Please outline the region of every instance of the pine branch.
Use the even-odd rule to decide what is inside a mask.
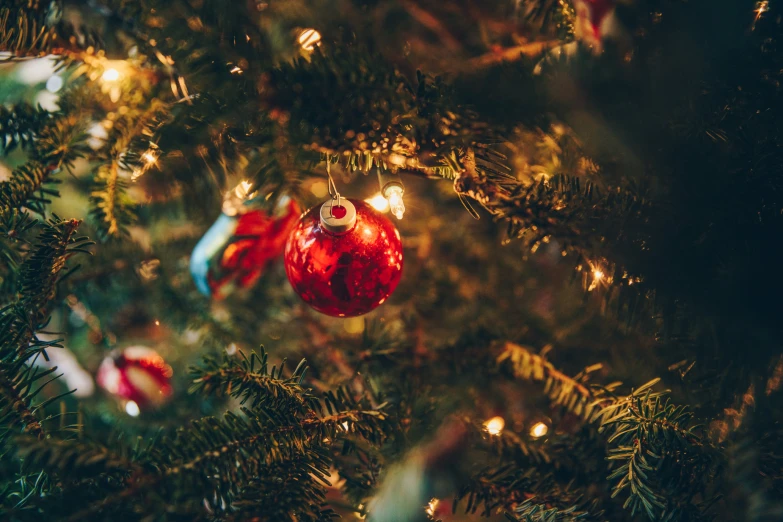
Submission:
[[[0,106],[0,154],[7,155],[18,147],[25,149],[32,144],[37,134],[51,118],[51,113],[39,107],[34,107],[25,103],[21,103],[11,106]]]
[[[52,173],[71,168],[74,160],[83,156],[87,153],[86,137],[79,122],[73,117],[61,117],[53,120],[38,133],[35,152],[29,161],[13,171],[10,180],[0,184],[0,219],[7,220],[14,210],[24,206],[32,206],[39,210],[45,202],[44,193],[55,194],[57,193],[42,187]],[[41,190],[41,196],[34,198],[35,192]],[[28,203],[32,199],[32,204]]]
[[[204,509],[203,498],[209,511],[239,518],[242,512],[264,513],[264,520],[327,520],[333,515],[322,506],[328,479],[332,447],[344,441],[360,440],[376,444],[382,442],[388,421],[384,413],[363,399],[354,400],[343,390],[326,394],[320,401],[301,385],[304,363],[289,377],[283,377],[283,366],[268,368],[266,352],[238,360],[225,359],[221,364],[208,357],[203,370],[194,369],[194,389],[206,394],[228,394],[244,398],[253,408],[242,408],[242,416],[229,412],[221,419],[210,417],[195,421],[189,427],[178,430],[176,437],[163,439],[137,452],[131,460],[118,459],[103,450],[85,447],[84,458],[74,459],[82,443],[78,440],[54,444],[33,444],[22,449],[22,453],[31,464],[66,478],[60,494],[67,497],[76,487],[83,488],[86,482],[99,483],[116,476],[121,481],[112,488],[103,487],[104,495],[86,500],[64,516],[69,521],[92,517],[135,516],[158,512],[161,503],[182,513],[197,513]],[[58,502],[58,496],[51,494],[43,502]],[[291,483],[291,488],[279,488],[280,483]]]
[[[260,355],[253,352],[248,356],[243,352],[239,352],[240,359],[229,357],[225,355],[220,359],[213,356],[205,356],[201,366],[191,368],[192,384],[188,392],[206,395],[226,395],[240,398],[243,405],[248,403],[253,410],[266,405],[273,401],[277,408],[292,403],[292,407],[300,414],[317,405],[317,400],[302,388],[302,383],[306,370],[303,360],[287,379],[282,377],[284,365],[269,367],[267,354],[263,349]]]
[[[115,160],[109,164],[100,166],[94,178],[93,189],[90,195],[91,213],[94,218],[101,226],[100,231],[102,237],[110,237],[126,233],[126,224],[132,222],[135,216],[132,209],[132,202],[126,192],[128,185],[127,181],[119,177],[119,167]]]
[[[606,432],[609,446],[609,460],[618,462],[616,469],[607,478],[614,483],[612,496],[618,496],[624,489],[629,488],[629,495],[624,505],[633,514],[643,509],[651,520],[657,520],[689,503],[693,497],[714,479],[716,468],[724,459],[721,451],[697,433],[699,426],[691,426],[692,414],[686,407],[673,405],[663,399],[663,393],[651,391],[654,381],[633,392],[630,396],[622,398],[605,407],[596,417],[601,420],[599,431]]]
[[[12,0],[12,5],[0,8],[0,52],[10,53],[12,59],[19,59],[43,56],[49,54],[75,59],[81,58],[89,47],[95,48],[100,40],[93,31],[84,32],[84,28],[75,28],[67,23],[61,23],[61,4],[40,1]]]
[[[42,230],[32,250],[20,268],[17,300],[0,310],[0,326],[2,330],[0,337],[0,402],[5,413],[3,421],[7,431],[21,423],[24,431],[40,439],[45,435],[36,413],[46,402],[31,409],[31,402],[43,387],[33,391],[32,385],[55,370],[41,372],[26,364],[33,357],[39,356],[47,347],[56,346],[56,342],[43,342],[35,338],[35,332],[46,323],[48,305],[54,297],[57,284],[69,258],[77,252],[82,252],[87,243],[85,238],[73,237],[80,222],[73,220],[63,221],[55,217],[42,225]]]
[[[329,154],[360,153],[371,152],[388,158],[392,165],[405,165],[407,158],[418,158],[425,163],[447,164],[447,159],[455,150],[472,144],[498,141],[496,133],[487,126],[477,121],[471,112],[457,103],[445,81],[419,73],[415,85],[381,60],[367,52],[356,48],[342,46],[323,52],[318,47],[310,60],[297,60],[292,64],[283,64],[272,72],[270,82],[274,89],[269,102],[278,109],[289,113],[287,131],[292,143]]]
[[[526,500],[514,510],[514,515],[506,513],[507,518],[515,522],[571,522],[595,520],[599,520],[599,518],[575,505],[565,508],[552,507],[549,505],[537,502],[538,498],[534,497]]]
[[[595,397],[589,389],[579,382],[567,376],[558,370],[549,362],[541,356],[531,353],[527,349],[507,341],[501,347],[501,352],[495,361],[500,365],[509,364],[514,377],[531,381],[544,383],[544,390],[554,404],[566,407],[570,411],[586,420],[591,420],[599,403],[595,403]]]
[[[25,212],[14,210],[0,221],[0,264],[3,268],[4,273],[0,287],[0,303],[4,304],[13,301],[16,297],[18,269],[23,257],[29,246],[26,236],[28,231],[37,225],[37,221]]]

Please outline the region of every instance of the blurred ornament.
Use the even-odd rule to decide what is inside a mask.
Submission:
[[[620,23],[616,14],[616,7],[618,3],[627,4],[633,0],[575,0],[573,4],[576,16],[574,22],[574,33],[575,41],[554,47],[536,64],[533,71],[535,75],[541,74],[545,67],[569,60],[578,54],[581,46],[587,47],[595,54],[600,54],[603,50],[605,41],[612,40],[621,48],[628,50],[630,42],[628,33]]]
[[[170,381],[173,372],[171,368],[157,352],[149,348],[141,346],[134,346],[119,350],[115,350],[103,361],[98,370],[96,380],[101,387],[114,396],[125,401],[131,401],[136,405],[129,407],[126,402],[126,410],[130,415],[135,416],[132,412],[148,406],[155,407],[164,403],[172,393]]]
[[[449,513],[450,502],[443,502],[436,499],[453,494],[465,475],[464,464],[459,456],[466,448],[468,441],[468,431],[463,423],[456,421],[449,421],[439,428],[433,440],[412,450],[403,461],[390,467],[368,508],[367,522],[423,521],[425,514],[434,517]]]
[[[73,396],[80,398],[89,397],[94,393],[95,385],[91,374],[82,367],[73,352],[66,348],[53,344],[46,352],[46,357],[38,353],[28,360],[28,363],[34,366],[48,369],[56,368],[61,375],[65,385],[69,390],[73,390]],[[39,341],[55,343],[63,338],[44,332],[37,332],[36,336]],[[58,321],[61,316],[57,313]]]
[[[574,7],[576,14],[576,19],[574,27],[574,34],[577,39],[598,52],[602,51],[604,39],[617,35],[620,31],[619,24],[615,16],[616,0],[574,0]]]
[[[285,266],[288,277],[295,291],[313,308],[325,314],[340,317],[358,316],[369,312],[384,302],[395,289],[401,278],[403,259],[402,245],[399,233],[392,222],[361,201],[337,198],[313,208],[302,217],[288,239],[285,251]]]
[[[247,199],[249,185],[241,184],[227,196],[223,206],[223,212],[195,247],[190,260],[190,270],[199,291],[205,295],[221,299],[227,296],[236,288],[249,288],[260,278],[269,262],[281,256],[287,239],[299,216],[300,210],[295,201],[288,197],[281,197],[272,210],[270,203],[259,198]]]

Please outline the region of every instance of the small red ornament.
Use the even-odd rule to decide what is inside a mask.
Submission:
[[[399,232],[391,221],[362,201],[342,199],[339,206],[334,199],[307,211],[289,237],[285,251],[285,266],[288,277],[294,289],[304,301],[318,311],[331,316],[344,317],[358,316],[369,312],[384,302],[395,289],[401,278],[403,259],[402,245]]]
[[[115,350],[103,361],[98,370],[96,380],[101,387],[114,396],[127,401],[132,401],[142,408],[148,406],[158,406],[164,403],[172,393],[170,381],[173,372],[171,368],[157,352],[149,348],[141,346],[134,346],[119,350]]]
[[[223,208],[223,212],[193,250],[190,265],[194,281],[201,292],[217,299],[223,299],[236,288],[249,288],[260,278],[269,263],[282,255],[287,238],[300,216],[300,209],[294,200],[286,197],[280,200],[274,209],[264,208],[270,206],[267,202],[255,200],[237,203],[228,198]]]
[[[576,38],[586,44],[595,48],[600,51],[602,47],[603,39],[615,32],[615,24],[614,15],[616,4],[616,0],[575,0],[574,5],[576,13],[575,34]]]

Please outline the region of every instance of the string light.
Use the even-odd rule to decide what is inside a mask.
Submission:
[[[128,415],[132,417],[137,417],[140,413],[140,409],[137,403],[133,400],[129,400],[125,405],[125,410]]]
[[[530,433],[531,437],[538,438],[545,436],[548,432],[549,428],[544,422],[538,422],[530,428]]]
[[[302,48],[307,51],[312,51],[314,47],[320,45],[321,40],[321,36],[319,32],[314,29],[305,29],[299,34],[298,41]]]
[[[758,1],[756,4],[756,10],[755,8],[756,16],[755,21],[759,20],[763,13],[767,12],[769,9],[769,1]]]
[[[592,276],[589,287],[588,286],[587,291],[591,291],[595,290],[598,286],[602,285],[609,286],[613,281],[613,277],[605,273],[603,268],[597,264],[589,263],[589,272]]]
[[[432,498],[429,502],[425,511],[427,515],[431,516],[431,517],[435,515],[438,506],[440,502],[438,498]]]
[[[235,187],[234,192],[237,197],[241,199],[247,199],[250,194],[250,191],[252,187],[252,183],[246,180],[243,180]]]
[[[402,219],[405,211],[405,206],[403,201],[404,187],[398,174],[387,171],[383,171],[380,167],[377,170],[381,194],[386,198],[391,212],[397,219]]]
[[[105,82],[111,83],[119,80],[121,75],[117,69],[113,68],[109,68],[102,73],[101,79]]]
[[[398,220],[403,218],[405,207],[403,200],[403,190],[401,186],[391,186],[387,192],[387,198],[391,212]]]
[[[143,153],[142,158],[148,166],[156,165],[158,156],[157,155],[152,149],[150,149]]]
[[[389,203],[385,197],[380,193],[379,193],[365,200],[365,201],[378,211],[386,213],[389,209]]]
[[[505,425],[505,420],[501,417],[497,416],[488,420],[485,424],[485,428],[488,433],[493,436],[497,436],[501,434],[503,430]]]

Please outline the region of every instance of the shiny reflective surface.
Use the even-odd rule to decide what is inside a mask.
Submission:
[[[288,277],[295,291],[313,308],[325,314],[340,317],[347,317],[365,314],[384,302],[395,289],[401,278],[403,262],[402,244],[399,233],[391,221],[364,202],[351,199],[356,209],[357,219],[353,229],[342,235],[333,235],[322,228],[319,215],[321,205],[317,205],[303,216],[289,237],[285,251],[285,266]]]
[[[172,369],[157,352],[149,348],[141,346],[134,346],[121,350],[115,350],[103,361],[98,370],[96,380],[101,387],[114,396],[135,402],[140,407],[156,406],[162,404],[172,393],[170,382],[172,375]]]
[[[190,267],[196,285],[203,294],[220,299],[231,293],[236,288],[248,288],[258,280],[269,262],[282,255],[289,234],[297,222],[300,212],[298,205],[290,198],[285,203],[281,203],[272,217],[262,209],[253,209],[234,216],[223,213],[194,248],[191,258]]]

